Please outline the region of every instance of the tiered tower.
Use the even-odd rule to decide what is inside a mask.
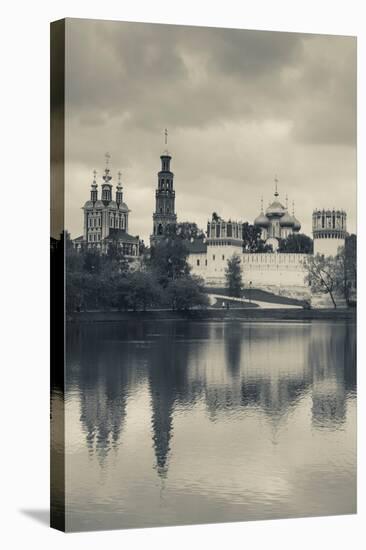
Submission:
[[[121,247],[124,254],[131,256],[138,256],[139,252],[139,238],[128,234],[128,222],[130,210],[127,205],[123,200],[123,189],[121,179],[121,172],[118,173],[118,183],[116,189],[115,200],[113,200],[112,191],[112,177],[109,164],[110,160],[110,154],[106,153],[106,165],[102,179],[100,200],[98,197],[97,172],[93,172],[94,177],[91,185],[90,198],[83,206],[84,214],[84,231],[82,236],[73,241],[77,249],[85,245],[89,248],[98,248],[103,252],[107,251],[110,238],[116,239]]]
[[[313,211],[312,220],[312,227],[314,243],[314,255],[319,254],[326,256],[334,256],[338,253],[338,249],[344,246],[347,233],[346,226],[347,213],[343,210],[324,210],[317,209]]]
[[[175,193],[173,184],[174,180],[174,175],[170,168],[171,155],[166,148],[161,157],[161,169],[158,173],[158,187],[155,194],[156,204],[153,216],[153,232],[150,237],[151,245],[163,236],[168,226],[174,226],[177,221],[177,217],[175,213]],[[168,133],[165,129],[165,144],[167,147],[167,141]]]

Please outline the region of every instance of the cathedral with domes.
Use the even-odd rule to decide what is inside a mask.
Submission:
[[[90,195],[90,199],[86,201],[83,207],[84,215],[84,228],[83,235],[74,240],[74,246],[78,249],[83,247],[99,249],[103,253],[107,252],[109,244],[113,241],[118,243],[124,255],[130,257],[137,257],[139,254],[139,237],[130,235],[128,231],[129,215],[130,211],[123,199],[123,189],[121,179],[122,174],[118,171],[118,182],[116,188],[115,199],[113,199],[112,175],[109,166],[110,155],[106,153],[106,165],[101,186],[101,195],[99,199],[98,195],[97,172],[94,170],[94,177],[91,186]]]
[[[276,188],[275,186],[274,200],[267,208],[264,213],[263,206],[263,199],[261,202],[261,211],[257,218],[254,221],[254,225],[261,229],[261,237],[265,242],[266,245],[270,245],[275,253],[279,246],[279,239],[286,239],[289,235],[299,233],[301,226],[300,222],[296,218],[294,214],[294,202],[292,215],[291,216],[288,210],[288,200],[286,195],[285,207],[279,200],[279,193],[277,187],[277,179],[275,179]]]

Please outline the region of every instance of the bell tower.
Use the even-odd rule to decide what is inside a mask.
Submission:
[[[155,211],[153,215],[153,232],[150,238],[151,245],[155,241],[164,236],[166,227],[176,225],[177,217],[175,213],[175,194],[173,182],[174,182],[174,175],[170,169],[171,156],[167,149],[167,143],[168,133],[165,128],[165,142],[166,148],[160,157],[161,161],[161,169],[158,173],[158,186],[155,193]]]
[[[104,183],[102,185],[102,194],[101,201],[102,199],[104,205],[107,206],[112,199],[112,186],[110,182],[112,178],[110,174],[109,162],[110,160],[110,154],[106,152],[105,156],[106,160],[106,165],[105,172],[103,176]]]

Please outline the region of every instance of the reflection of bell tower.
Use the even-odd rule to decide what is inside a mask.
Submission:
[[[149,375],[149,382],[151,398],[152,414],[152,428],[153,442],[156,460],[156,468],[160,477],[165,478],[168,470],[168,461],[173,424],[173,414],[176,397],[176,366],[174,362],[175,354],[170,343],[164,342],[161,349],[151,355],[151,367]]]
[[[153,233],[150,238],[151,244],[163,236],[167,227],[175,225],[177,220],[175,212],[175,192],[173,186],[174,174],[171,172],[170,167],[171,156],[167,149],[166,149],[161,156],[161,169],[158,173],[158,187],[155,194],[156,202],[155,211],[153,215]],[[165,144],[167,147],[167,139],[168,133],[165,129]]]

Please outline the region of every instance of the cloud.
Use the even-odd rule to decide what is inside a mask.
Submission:
[[[351,37],[328,36],[85,20],[70,20],[67,24],[66,83],[67,117],[66,143],[70,204],[82,205],[88,197],[91,171],[95,168],[102,171],[104,151],[112,152],[112,169],[123,171],[126,199],[131,209],[131,229],[147,238],[150,232],[159,157],[163,144],[162,131],[168,126],[176,180],[178,218],[183,219],[195,218],[203,225],[213,208],[233,217],[253,219],[257,213],[260,195],[271,196],[274,174],[278,173],[283,186],[299,205],[297,215],[309,233],[312,208],[323,206],[344,206],[349,212],[350,225],[355,229],[356,41]],[[71,232],[80,234],[82,227],[81,213],[74,206],[69,221]],[[309,189],[314,192],[309,202]]]

